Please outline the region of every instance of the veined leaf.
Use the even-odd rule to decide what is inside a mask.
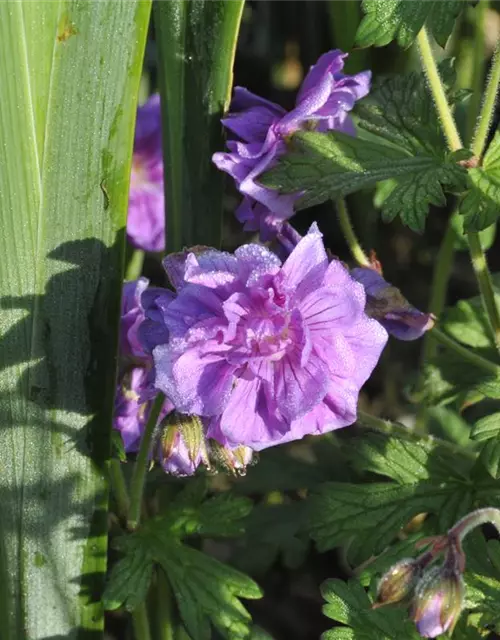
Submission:
[[[287,154],[280,160],[279,164],[260,179],[265,186],[288,193],[305,191],[295,206],[299,209],[317,204],[331,198],[337,198],[385,180],[383,196],[379,198],[384,219],[389,222],[399,215],[407,226],[418,232],[422,232],[430,205],[443,206],[446,202],[444,190],[461,192],[466,188],[467,174],[460,161],[470,157],[470,153],[464,150],[450,154],[447,150],[434,106],[426,86],[423,74],[415,72],[384,79],[376,85],[370,95],[357,105],[358,127],[370,135],[369,139],[355,138],[339,132],[320,133],[310,132],[298,132],[292,137]],[[449,87],[453,85],[455,74],[452,61],[447,59],[439,67],[445,84]],[[448,90],[449,102],[457,101],[457,96]]]
[[[1,492],[2,500],[0,578],[6,596],[1,599],[2,637],[10,640],[78,636],[103,629],[103,616],[99,598],[104,579],[107,538],[107,494],[106,469],[110,446],[110,428],[114,394],[117,330],[122,274],[123,246],[136,104],[150,4],[145,1],[110,2],[64,0],[53,2],[1,2],[0,7],[0,227],[0,410]]]
[[[237,37],[243,6],[243,0],[169,0],[155,3],[155,24],[160,66],[160,87],[162,99],[167,217],[167,252],[179,251],[186,247],[200,244],[219,247],[221,240],[222,218],[223,174],[214,167],[211,158],[214,152],[223,149],[221,117],[229,103],[232,80],[232,69]]]
[[[460,212],[464,217],[464,230],[469,231],[481,231],[492,225],[498,218],[500,214],[500,132],[497,132],[487,150],[480,167],[468,169],[470,189],[460,205]]]
[[[453,27],[456,18],[460,12],[468,3],[464,0],[363,0],[362,6],[365,14],[356,34],[356,42],[360,47],[377,46],[383,46],[388,44],[396,38],[400,46],[409,47],[415,39],[418,33],[425,25],[429,28],[439,43],[444,47]]]

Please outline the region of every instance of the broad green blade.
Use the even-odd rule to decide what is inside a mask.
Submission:
[[[128,189],[137,94],[151,3],[137,0],[93,1],[66,0],[13,2],[0,2],[0,494],[1,498],[0,543],[0,638],[9,640],[89,637],[103,628],[103,613],[99,603],[106,563],[107,464],[115,379],[117,334]]]
[[[219,247],[221,240],[222,201],[223,195],[223,174],[213,165],[211,158],[214,152],[223,150],[224,145],[220,120],[229,102],[232,79],[232,70],[236,43],[243,6],[243,0],[170,0],[155,2],[154,15],[159,55],[164,137],[167,237],[167,252],[178,251],[187,246],[201,244]]]

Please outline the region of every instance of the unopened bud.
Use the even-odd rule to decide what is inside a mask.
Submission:
[[[208,464],[208,459],[203,425],[199,417],[180,414],[174,411],[169,414],[162,422],[158,453],[163,469],[168,473],[180,476],[193,475],[200,464]]]
[[[433,567],[426,572],[417,585],[415,591],[415,596],[412,604],[411,615],[420,635],[427,638],[434,638],[454,628],[462,609],[464,600],[464,583],[461,574],[446,563],[440,567]]]
[[[415,585],[422,575],[422,564],[417,560],[409,558],[401,560],[390,568],[382,577],[378,586],[376,600],[374,604],[374,608],[386,605],[400,602],[409,597],[413,592]]]
[[[247,466],[251,464],[254,455],[252,449],[243,445],[232,449],[227,446],[223,446],[212,438],[209,442],[210,456],[216,468],[219,467],[227,473],[240,476],[245,475]]]

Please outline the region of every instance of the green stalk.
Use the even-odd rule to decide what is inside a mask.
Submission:
[[[171,589],[166,576],[162,570],[158,568],[157,575],[157,580],[155,592],[156,600],[155,606],[156,618],[156,636],[158,640],[174,640],[175,635],[172,622],[174,618],[174,609]]]
[[[346,205],[344,198],[340,198],[335,201],[339,223],[343,234],[353,257],[360,266],[366,267],[370,267],[370,262],[361,246],[353,228]]]
[[[145,428],[135,466],[131,484],[131,499],[127,525],[130,530],[136,529],[139,524],[140,520],[144,487],[149,461],[149,456],[152,443],[152,437],[162,408],[166,397],[160,392],[154,402]]]
[[[484,151],[493,116],[494,115],[500,81],[500,38],[495,49],[491,71],[485,92],[477,127],[472,144],[472,150],[475,156],[481,157]]]
[[[491,276],[488,267],[485,253],[482,248],[479,233],[468,233],[468,237],[469,247],[472,265],[477,279],[483,304],[487,313],[493,335],[494,341],[500,352],[500,315],[496,301]]]
[[[135,249],[133,253],[127,267],[125,281],[132,281],[136,280],[141,276],[144,262],[145,254],[143,250]]]
[[[132,613],[132,619],[133,623],[134,633],[135,640],[151,640],[151,635],[146,606],[143,602],[137,606]]]
[[[448,349],[453,351],[465,361],[494,375],[499,376],[500,374],[500,366],[464,347],[441,331],[434,327],[431,331],[434,339]]]
[[[472,42],[471,53],[472,60],[470,77],[467,78],[467,82],[462,84],[462,88],[470,88],[472,92],[467,109],[467,115],[465,139],[467,144],[470,143],[479,112],[481,101],[485,62],[484,47],[484,37],[486,16],[486,12],[489,6],[489,0],[481,0],[474,10],[474,37]]]
[[[446,298],[446,294],[450,276],[453,265],[455,236],[455,232],[451,223],[453,216],[458,215],[455,211],[451,217],[438,252],[431,287],[431,294],[429,304],[429,312],[433,314],[438,318],[444,309]],[[424,341],[422,351],[422,364],[428,362],[435,354],[437,345],[432,332],[427,332],[424,337]]]
[[[417,37],[417,42],[421,58],[423,68],[429,82],[432,94],[448,145],[451,151],[456,151],[462,148],[462,142],[450,107],[447,100],[445,92],[432,51],[430,42],[425,26],[419,33]]]
[[[430,85],[431,90],[449,147],[452,152],[458,150],[463,147],[460,138],[450,107],[447,101],[444,89],[431,48],[427,33],[424,27],[417,37],[422,63]],[[481,298],[490,323],[496,346],[500,350],[500,315],[495,301],[491,278],[488,268],[485,254],[482,248],[478,232],[467,234],[472,265],[478,282]],[[487,96],[484,103],[479,121],[488,120],[486,127],[486,135],[495,101],[495,97],[491,98],[493,91],[496,93],[500,79],[500,56],[497,54],[487,90]],[[478,142],[474,142],[475,148],[479,148]],[[479,130],[483,129],[480,123]],[[479,139],[477,134],[475,140]]]
[[[109,473],[111,486],[117,505],[117,514],[120,518],[125,520],[129,511],[130,503],[126,484],[121,467],[120,461],[114,458],[110,459]]]
[[[357,424],[370,428],[376,431],[390,436],[394,435],[400,438],[404,438],[418,442],[431,443],[442,447],[455,454],[463,455],[474,459],[478,456],[473,452],[452,443],[405,426],[405,425],[376,417],[358,409],[357,416]]]

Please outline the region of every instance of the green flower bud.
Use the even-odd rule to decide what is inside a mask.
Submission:
[[[409,558],[401,560],[390,568],[382,577],[378,585],[376,602],[374,603],[374,607],[378,607],[402,601],[411,595],[417,582],[420,578],[422,574],[422,563],[417,560]]]

